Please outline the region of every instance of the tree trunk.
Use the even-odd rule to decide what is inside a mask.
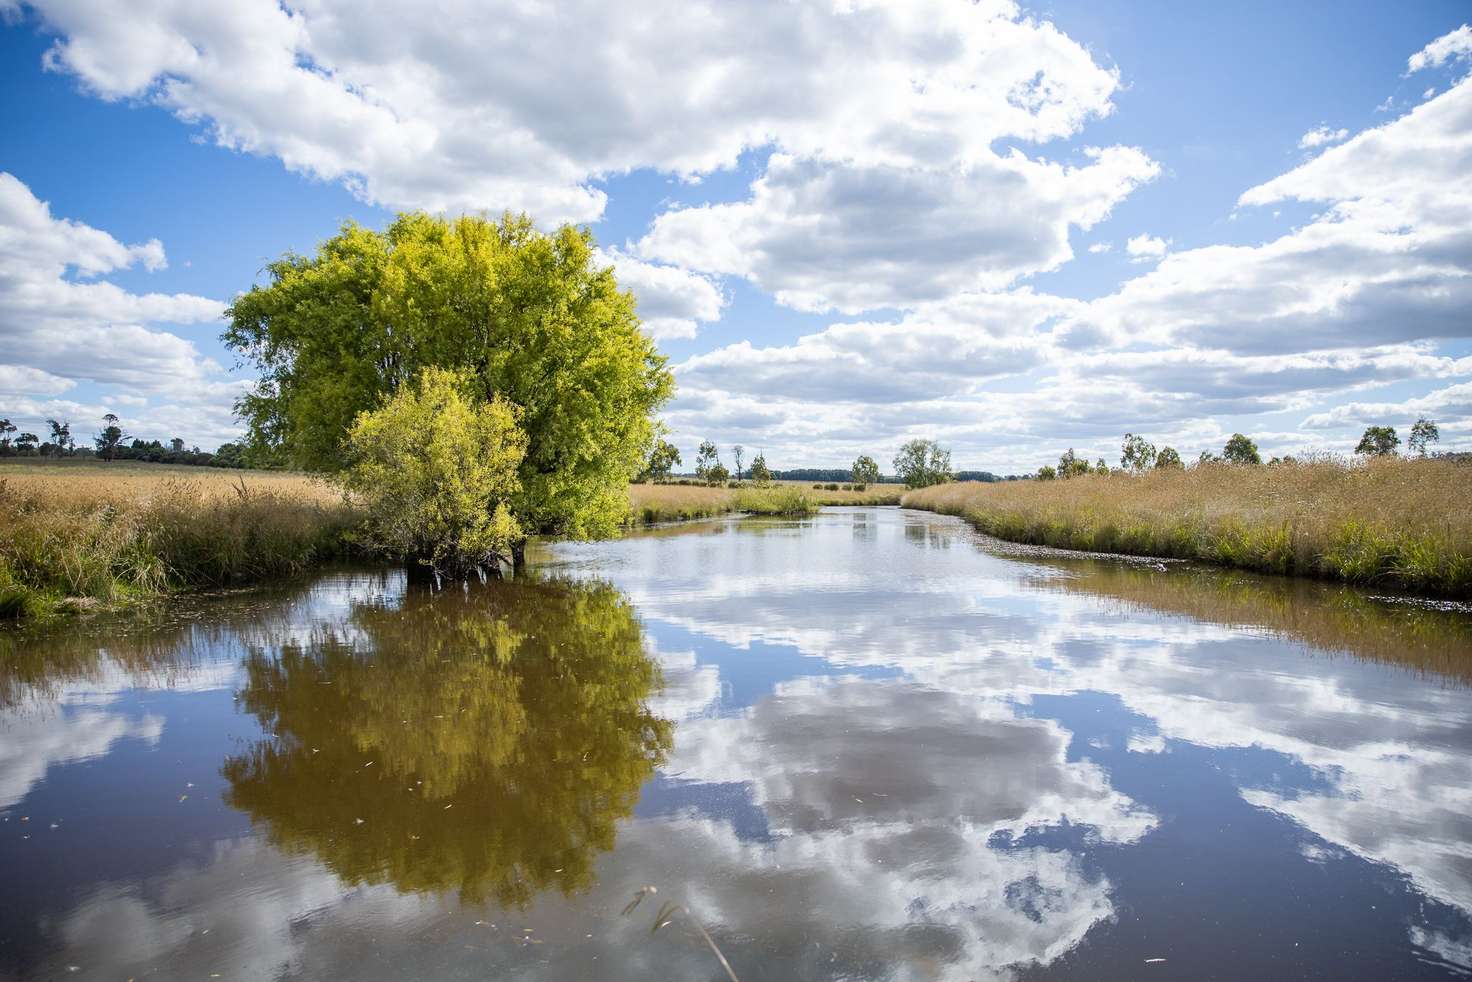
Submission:
[[[519,576],[525,571],[526,563],[526,544],[524,539],[512,545],[512,561],[513,575]]]

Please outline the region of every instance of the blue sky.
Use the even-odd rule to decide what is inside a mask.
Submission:
[[[1364,425],[1438,418],[1446,447],[1472,445],[1469,297],[1472,148],[1472,12],[1466,3],[1222,4],[1109,3],[737,4],[443,10],[428,18],[401,4],[375,13],[334,1],[197,5],[151,0],[106,13],[59,0],[29,5],[0,0],[0,260],[0,413],[31,429],[56,414],[84,433],[110,408],[138,435],[214,446],[237,432],[228,407],[251,377],[219,343],[218,309],[284,250],[308,251],[348,218],[377,227],[402,207],[448,212],[526,209],[540,220],[588,223],[631,289],[682,384],[666,418],[687,456],[701,438],[764,448],[773,466],[842,465],[863,451],[885,461],[905,438],[937,436],[963,467],[1030,471],[1068,446],[1113,460],[1126,429],[1195,455],[1240,429],[1272,452],[1350,449]]]

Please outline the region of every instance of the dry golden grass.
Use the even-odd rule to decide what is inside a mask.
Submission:
[[[343,551],[357,519],[356,511],[326,483],[298,475],[98,462],[42,465],[26,463],[0,465],[0,617],[34,616],[69,605],[112,604],[182,588],[250,581],[288,575]]]
[[[726,488],[665,484],[636,484],[630,486],[629,495],[634,520],[647,524],[712,517],[735,510],[735,492]]]
[[[1065,480],[941,485],[906,494],[904,505],[965,517],[984,532],[1013,541],[1106,552],[1185,558],[1268,572],[1318,576],[1461,597],[1472,596],[1472,467],[1451,461],[1395,458],[1352,464],[1325,462],[1272,466],[1212,465],[1135,475],[1092,475]]]
[[[820,505],[898,505],[906,490],[903,484],[870,484],[862,491],[844,490],[841,482],[837,490],[829,490],[825,482],[820,489],[811,482],[784,481],[775,483],[779,486],[791,486],[804,490],[807,495]]]
[[[203,499],[235,498],[242,481],[249,490],[284,494],[307,501],[328,505],[340,501],[342,494],[323,479],[300,473],[168,465],[129,461],[108,462],[92,460],[45,461],[23,458],[0,458],[0,476],[13,490],[44,495],[57,501],[137,501],[156,493],[170,481],[187,483]]]

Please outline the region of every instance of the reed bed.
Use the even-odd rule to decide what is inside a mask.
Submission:
[[[723,487],[664,484],[634,484],[629,489],[632,518],[637,523],[650,524],[708,518],[735,511],[735,492]]]
[[[808,516],[816,513],[820,506],[807,492],[789,484],[765,487],[742,488],[734,492],[735,507],[737,511],[755,515],[776,516]]]
[[[111,606],[180,589],[216,586],[290,575],[349,550],[357,511],[327,485],[305,476],[232,472],[199,473],[197,468],[90,466],[0,467],[0,617],[32,617],[63,609]]]
[[[1091,475],[1064,480],[940,485],[906,494],[903,505],[963,517],[983,532],[1010,541],[1110,553],[1181,558],[1270,573],[1320,577],[1459,598],[1472,597],[1472,466],[1452,460],[1395,458],[1351,463],[1332,461],[1266,466],[1204,465],[1185,470],[1160,470],[1141,475]]]

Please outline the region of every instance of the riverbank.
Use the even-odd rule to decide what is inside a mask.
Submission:
[[[0,465],[0,620],[44,617],[55,614],[120,606],[178,591],[279,579],[343,557],[369,558],[353,534],[363,518],[333,485],[312,476],[287,472],[219,470],[132,462],[9,460]],[[796,482],[765,487],[721,488],[673,485],[631,485],[630,522],[635,525],[707,518],[735,512],[768,515],[811,515],[823,504],[898,504],[900,493],[893,485],[859,491],[816,491]]]
[[[817,488],[802,482],[776,482],[763,487],[751,486],[736,488],[673,484],[636,484],[629,486],[632,520],[639,525],[708,518],[735,512],[769,515],[806,515],[814,513],[818,507],[833,505],[899,505],[904,491],[902,485],[873,485],[861,491],[853,490]]]
[[[183,589],[197,589],[283,577],[354,552],[351,533],[360,520],[356,510],[325,482],[300,475],[261,472],[215,471],[159,465],[77,464],[45,466],[9,464],[0,469],[0,618],[33,618],[64,612],[114,606]]]
[[[960,516],[985,533],[1010,541],[1098,552],[1185,559],[1262,572],[1329,579],[1464,599],[1472,597],[1472,514],[1466,506],[1472,467],[1448,461],[1399,458],[1347,464],[1324,462],[1270,466],[1206,465],[1184,470],[1156,470],[1143,475],[1089,475],[1065,480],[941,485],[912,492],[903,497],[904,506]]]

